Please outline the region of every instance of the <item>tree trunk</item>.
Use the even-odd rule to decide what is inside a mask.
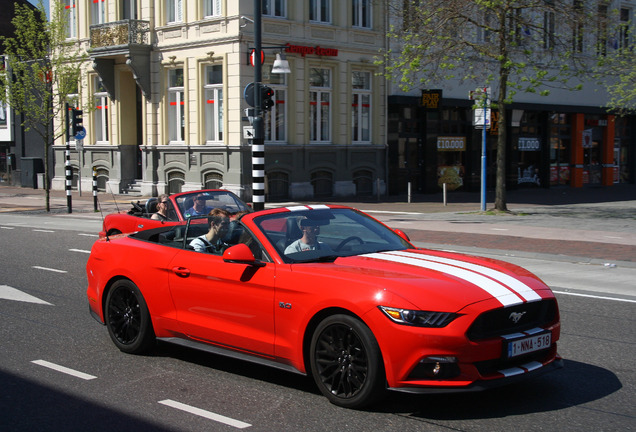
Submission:
[[[508,77],[508,73],[501,71],[499,83],[498,108],[499,115],[498,122],[497,157],[496,158],[496,180],[495,203],[495,209],[501,211],[508,211],[506,199],[506,154],[507,120],[505,99],[507,90],[506,85]]]

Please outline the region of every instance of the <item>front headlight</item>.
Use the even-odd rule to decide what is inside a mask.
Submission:
[[[455,313],[413,310],[394,308],[382,306],[378,307],[394,322],[399,324],[416,326],[441,328],[447,325],[460,315]]]

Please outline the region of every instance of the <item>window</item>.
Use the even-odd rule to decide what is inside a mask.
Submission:
[[[267,200],[271,201],[287,199],[289,198],[289,174],[282,172],[268,172],[267,179],[268,193]]]
[[[352,24],[354,27],[371,28],[371,0],[352,0]]]
[[[223,67],[219,65],[206,66],[206,79],[204,87],[205,97],[204,101],[205,105],[204,110],[205,114],[206,142],[223,142]]]
[[[77,17],[76,0],[63,0],[62,4],[65,9],[67,13],[66,32],[66,38],[77,38]]]
[[[331,23],[331,0],[310,0],[310,21],[326,23]]]
[[[175,23],[183,21],[183,0],[166,0],[166,14],[167,18],[166,23]]]
[[[177,171],[171,171],[168,175],[168,189],[167,193],[170,194],[180,193],[182,191],[182,187],[185,183],[185,176],[183,172]]]
[[[328,69],[312,68],[310,74],[310,140],[316,142],[329,142],[331,138],[330,133],[330,126],[331,108],[330,104],[331,98],[331,71]]]
[[[311,174],[311,183],[314,189],[314,198],[324,198],[333,196],[333,176],[331,172],[327,171],[317,171]]]
[[[283,18],[286,17],[286,0],[262,0],[262,16],[279,17]]]
[[[544,11],[543,38],[543,49],[553,49],[555,45],[555,28],[556,24],[554,11],[550,10]],[[553,4],[553,0],[546,0],[546,3],[548,6]]]
[[[353,181],[356,186],[356,196],[369,196],[373,194],[373,173],[369,170],[361,169],[353,173]]]
[[[629,38],[630,34],[630,30],[631,10],[627,8],[620,8],[620,20],[618,32],[618,46],[617,48],[622,50],[629,48],[630,43]]]
[[[221,14],[221,1],[219,0],[204,0],[204,17],[220,16]]]
[[[184,89],[184,82],[183,69],[170,69],[168,72],[168,115],[169,141],[181,143],[184,141],[185,129]]]
[[[352,75],[352,142],[370,142],[371,102],[371,72],[354,71]]]
[[[221,189],[223,186],[223,178],[222,174],[217,173],[213,172],[214,173],[206,173],[204,180],[204,189]]]
[[[274,104],[271,109],[265,112],[264,120],[265,134],[265,140],[271,142],[286,142],[286,96],[287,92],[286,87],[286,74],[269,73],[269,79],[264,83],[271,88],[274,92],[273,100]]]
[[[137,19],[137,0],[121,0],[122,19],[127,20],[133,20]]]
[[[418,24],[418,17],[423,16],[421,9],[420,11],[421,4],[421,0],[403,0],[402,17],[403,15],[403,30],[410,32],[417,30]]]
[[[599,4],[597,11],[597,34],[596,38],[597,48],[597,55],[604,56],[607,54],[608,32],[608,6],[605,4]]]
[[[573,7],[575,15],[575,21],[573,24],[573,29],[572,40],[573,44],[572,48],[574,52],[578,52],[579,53],[583,52],[583,42],[585,33],[583,0],[573,0]]]
[[[105,0],[92,0],[91,7],[91,24],[102,24],[106,22],[105,9]]]
[[[94,83],[95,87],[94,100],[95,105],[94,118],[95,137],[97,143],[109,143],[108,116],[108,94],[100,78],[95,76]]]

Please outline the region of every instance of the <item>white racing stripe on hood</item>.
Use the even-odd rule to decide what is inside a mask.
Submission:
[[[513,277],[500,271],[480,265],[458,260],[409,252],[396,251],[391,254],[422,259],[429,261],[437,262],[451,265],[463,268],[482,274],[498,281],[505,285],[513,291],[520,295],[525,301],[535,301],[542,298],[530,287]]]
[[[388,253],[373,253],[360,256],[376,259],[399,263],[406,264],[441,272],[464,280],[477,286],[488,293],[497,300],[505,307],[523,303],[520,297],[509,289],[496,281],[478,273],[446,264],[427,261],[421,258],[413,258],[406,256],[401,256]]]

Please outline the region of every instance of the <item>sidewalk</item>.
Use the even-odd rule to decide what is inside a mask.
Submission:
[[[337,202],[365,211],[393,228],[398,228],[406,232],[417,245],[440,248],[454,246],[585,258],[595,260],[636,263],[636,185],[621,184],[610,187],[531,189],[508,191],[507,198],[509,214],[483,214],[480,210],[479,193],[458,192],[447,195],[447,205],[443,204],[442,194],[415,195],[408,203],[406,197],[390,197],[384,202],[373,201]],[[99,211],[95,212],[92,191],[72,192],[72,213],[68,214],[66,191],[50,191],[51,216],[101,219],[102,215],[121,210],[129,210],[131,201],[145,201],[145,197],[98,193]],[[8,186],[0,184],[0,212],[45,213],[45,195],[43,190]],[[493,193],[489,192],[487,210],[493,207]],[[267,203],[266,207],[284,206],[292,203]]]

